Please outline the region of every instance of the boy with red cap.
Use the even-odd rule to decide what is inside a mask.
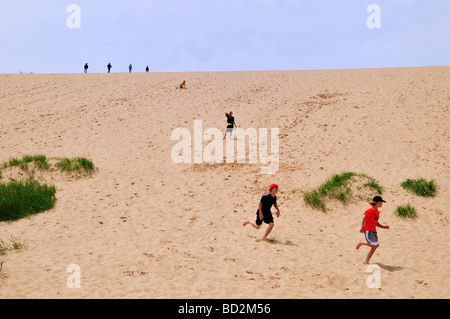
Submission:
[[[278,191],[278,184],[272,184],[269,188],[269,193],[261,197],[256,215],[256,219],[255,223],[248,221],[244,222],[243,226],[250,224],[256,229],[260,228],[263,222],[269,225],[263,238],[265,240],[273,228],[274,224],[271,208],[273,205],[277,210],[277,217],[280,217],[280,211],[277,205],[277,199],[276,195]]]
[[[361,245],[365,245],[371,247],[371,248],[363,264],[368,264],[371,258],[375,251],[379,246],[377,234],[376,227],[379,227],[385,229],[389,229],[389,226],[382,225],[378,222],[380,213],[378,208],[382,207],[382,204],[386,202],[382,198],[381,196],[375,196],[370,203],[372,206],[371,208],[365,211],[362,221],[362,227],[360,231],[361,233],[365,233],[365,236],[367,243],[362,242],[362,241],[357,244],[356,249],[359,249]]]

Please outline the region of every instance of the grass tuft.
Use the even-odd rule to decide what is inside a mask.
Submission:
[[[52,209],[54,207],[56,200],[55,194],[56,190],[55,186],[50,186],[40,183],[34,179],[35,169],[47,171],[49,170],[53,171],[56,167],[64,172],[75,173],[74,175],[91,174],[97,169],[91,161],[82,157],[78,157],[70,159],[66,158],[51,158],[52,160],[57,161],[55,165],[49,163],[48,158],[44,155],[26,155],[21,158],[11,158],[0,165],[0,179],[3,169],[16,166],[25,172],[29,179],[20,181],[12,180],[7,183],[0,183],[0,221],[12,221],[44,211]],[[16,241],[12,244],[18,247],[21,246],[21,242]],[[31,171],[29,169],[29,163],[33,163]],[[3,249],[0,241],[0,254]]]
[[[402,183],[401,184],[401,185],[404,189],[409,191],[419,196],[428,197],[434,197],[436,196],[437,188],[435,183],[434,180],[428,181],[423,178],[419,178],[421,179],[408,179]]]
[[[93,173],[96,169],[92,161],[88,159],[81,157],[74,158],[52,158],[57,160],[55,166],[61,170],[67,173],[85,173],[89,174]],[[53,168],[48,161],[49,159],[44,155],[25,155],[20,159],[16,158],[12,158],[8,161],[3,163],[0,167],[1,168],[6,169],[10,167],[18,166],[22,170],[29,173],[28,170],[28,164],[32,163],[41,170],[49,170]],[[1,175],[1,169],[0,170]]]
[[[0,184],[0,221],[12,221],[44,211],[52,209],[54,207],[56,200],[55,194],[56,190],[55,186],[42,185],[31,178],[25,181],[11,181],[5,184]]]
[[[21,169],[25,171],[28,171],[28,164],[31,163],[35,163],[36,166],[40,169],[44,170],[48,170],[50,167],[47,161],[47,159],[45,155],[24,155],[21,159],[13,158],[12,158],[8,161],[2,164],[2,167],[5,169],[9,167],[17,166]]]
[[[55,165],[57,167],[61,170],[70,173],[74,172],[79,173],[86,173],[91,174],[95,169],[95,167],[92,161],[82,157],[71,158],[73,159],[66,158],[62,158],[57,161]]]
[[[308,192],[304,192],[303,198],[305,203],[306,203],[313,208],[316,209],[320,210],[325,212],[326,210],[325,204],[323,200],[321,195],[318,190],[313,190]]]
[[[408,204],[404,206],[397,206],[397,207],[394,213],[396,215],[403,218],[411,218],[413,219],[417,217],[416,211],[414,207],[409,204]]]
[[[17,238],[13,236],[10,237],[11,245],[7,245],[1,238],[0,241],[0,255],[4,255],[8,252],[14,250],[20,250],[27,249],[28,245]],[[3,265],[6,261],[7,260],[0,260],[0,273],[1,273]]]
[[[0,239],[0,255],[5,255],[9,249],[9,247],[4,243],[2,239]]]
[[[15,250],[19,250],[17,251],[23,250],[28,248],[28,245],[16,237],[13,236],[12,235],[10,240],[11,244],[9,245],[5,243],[1,238],[0,241],[0,255],[5,255],[7,252]]]
[[[355,198],[364,199],[369,199],[360,194],[356,196],[355,192],[363,193],[365,191],[370,191],[370,193],[376,192],[378,194],[382,194],[383,188],[371,177],[364,174],[360,174],[352,172],[344,172],[342,173],[333,175],[317,188],[307,192],[303,192],[303,196],[304,202],[313,208],[326,212],[326,208],[325,201],[328,199],[332,199],[337,200],[346,205]],[[364,183],[360,186],[356,186],[356,190],[354,184],[361,184],[362,181]]]

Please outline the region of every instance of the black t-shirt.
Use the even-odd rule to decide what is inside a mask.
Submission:
[[[263,196],[262,196],[260,201],[262,204],[262,211],[263,215],[270,214],[271,214],[271,208],[272,206],[277,204],[277,200],[276,196],[273,196],[269,193]],[[259,212],[259,207],[258,209],[258,214]]]
[[[234,117],[230,115],[226,115],[227,119],[227,128],[233,128],[234,126]]]

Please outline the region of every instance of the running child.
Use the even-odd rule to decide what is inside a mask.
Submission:
[[[280,211],[277,205],[277,199],[276,195],[278,191],[278,184],[272,184],[269,189],[269,193],[261,197],[256,214],[256,219],[255,223],[246,220],[243,224],[244,227],[248,224],[252,225],[255,229],[259,229],[263,222],[269,225],[264,235],[263,239],[266,239],[269,234],[274,227],[274,223],[273,216],[271,211],[271,207],[274,206],[277,211],[277,217],[280,217]]]
[[[376,249],[380,246],[379,245],[376,227],[379,227],[385,229],[389,229],[389,225],[382,225],[378,222],[380,214],[378,208],[382,207],[382,204],[386,202],[382,198],[381,196],[375,196],[371,202],[368,202],[373,206],[365,211],[362,221],[362,226],[360,232],[365,234],[365,236],[367,243],[361,241],[357,244],[356,249],[359,249],[362,245],[369,246],[370,250],[363,264],[369,264],[369,262]]]

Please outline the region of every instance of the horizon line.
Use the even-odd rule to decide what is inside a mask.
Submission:
[[[241,72],[265,72],[300,71],[319,71],[360,70],[388,69],[395,69],[418,68],[448,67],[450,67],[450,63],[449,65],[431,65],[409,66],[380,67],[370,67],[348,68],[337,68],[297,69],[279,69],[243,70],[218,70],[196,71],[153,71],[125,72],[127,71],[119,72],[92,72],[84,73],[83,71],[77,72],[26,72],[20,71],[16,73],[6,73],[0,72],[0,75],[19,75],[42,74],[106,74],[141,74],[150,73],[154,74],[163,73],[200,73]]]

